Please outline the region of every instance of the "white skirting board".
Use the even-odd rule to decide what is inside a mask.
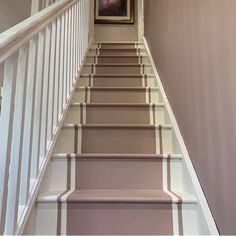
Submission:
[[[210,235],[219,235],[219,233],[217,227],[210,209],[205,196],[201,187],[200,182],[198,178],[194,168],[188,152],[182,136],[178,125],[171,107],[163,87],[160,77],[149,48],[147,41],[145,37],[143,37],[143,42],[150,60],[156,80],[157,80],[158,86],[168,113],[170,118],[170,121],[172,125],[182,153],[183,155],[183,163],[186,167],[186,169],[190,178],[191,183],[193,186],[195,194],[198,200],[199,207],[202,213],[202,215],[207,224],[207,229],[203,229],[203,233],[207,233],[207,231],[208,231]]]

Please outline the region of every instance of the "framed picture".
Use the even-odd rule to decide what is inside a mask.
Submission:
[[[95,24],[134,24],[134,0],[95,0]]]

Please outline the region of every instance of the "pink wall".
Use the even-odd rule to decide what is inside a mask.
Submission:
[[[236,107],[236,0],[145,0],[145,34],[165,88],[187,146],[201,183],[221,234],[236,234]]]
[[[31,13],[31,0],[0,0],[0,33],[19,23],[29,17],[30,17]]]

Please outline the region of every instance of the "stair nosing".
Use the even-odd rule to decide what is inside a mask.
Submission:
[[[165,125],[159,124],[161,125],[142,124],[141,125],[139,124],[80,124],[76,123],[74,124],[64,124],[62,127],[62,129],[67,129],[76,127],[89,128],[95,128],[97,129],[102,128],[106,129],[110,128],[119,129],[121,128],[126,129],[146,129],[161,128],[164,130],[172,130],[172,126],[171,125],[163,124]]]
[[[145,44],[141,41],[96,41],[92,43],[95,44],[106,44],[104,45],[111,44],[115,44],[122,45],[133,44],[131,45],[135,44],[133,45],[137,44],[135,45],[139,44],[143,45]]]
[[[138,160],[161,160],[165,159],[176,160],[181,160],[183,159],[183,155],[179,154],[100,154],[102,153],[94,154],[79,154],[69,153],[71,154],[65,153],[56,153],[52,155],[52,159],[59,159],[59,160],[68,158],[69,157],[72,159],[79,159],[83,160],[90,159],[106,159],[111,160],[118,159],[133,160],[131,159]]]
[[[101,58],[121,58],[119,57],[124,58],[142,58],[140,57],[145,58],[150,58],[146,55],[140,55],[142,56],[138,55],[109,55],[111,56],[107,55],[97,55],[93,56],[89,55],[88,58],[100,57]]]
[[[118,63],[98,63],[100,64],[96,63],[86,63],[83,65],[88,67],[89,66],[104,67],[122,67],[120,66],[125,67],[140,67],[144,66],[151,67],[151,64],[147,63],[140,63],[142,64],[136,63],[124,63],[126,64]]]
[[[143,78],[143,76],[147,76],[147,78],[154,77],[155,79],[155,75],[153,74],[103,74],[105,75],[101,74],[84,74],[86,73],[83,74],[79,77],[83,77],[92,76],[91,78],[95,77],[99,78],[100,77],[125,77],[134,78],[136,79],[138,77]]]
[[[89,48],[89,50],[97,50],[95,49],[103,50],[118,50],[116,51],[125,50],[135,50],[136,51],[140,49],[141,50],[147,50],[144,48],[100,48],[96,47],[98,48]]]
[[[149,107],[153,106],[160,107],[165,107],[165,104],[163,103],[73,103],[73,101],[70,105],[70,107],[77,107],[82,105],[85,106],[93,107],[94,106],[108,106],[108,107],[112,106],[116,107],[120,106],[129,107],[135,106],[133,107]]]
[[[70,199],[66,199],[64,198],[58,201],[58,197],[64,190],[57,191],[49,191],[42,194],[38,197],[37,202],[40,203],[55,203],[59,202],[80,203],[126,203],[134,204],[136,203],[157,204],[170,204],[174,203],[185,204],[197,204],[197,198],[185,192],[178,193],[181,197],[181,194],[183,199],[181,202],[177,199],[171,199],[171,195],[169,198],[164,198],[160,196],[159,197],[154,195],[152,196],[145,196],[146,193],[154,192],[158,193],[159,192],[166,192],[162,190],[77,190],[78,198]],[[124,193],[128,191],[132,192],[133,196],[129,196],[125,195],[121,196],[109,196],[109,194],[113,193],[120,193],[123,191]],[[107,196],[96,196],[96,193],[100,192],[107,193]],[[134,196],[138,193],[143,193],[143,196]],[[187,197],[183,197],[183,194],[187,194]],[[84,193],[88,195],[83,196]],[[78,195],[81,194],[81,196]]]
[[[157,87],[96,87],[84,86],[80,86],[75,89],[77,90],[81,89],[96,90],[150,90],[148,89],[153,90],[159,90],[159,88]]]

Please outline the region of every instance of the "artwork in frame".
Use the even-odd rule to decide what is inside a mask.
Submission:
[[[134,24],[134,0],[95,0],[95,23],[98,24]]]

